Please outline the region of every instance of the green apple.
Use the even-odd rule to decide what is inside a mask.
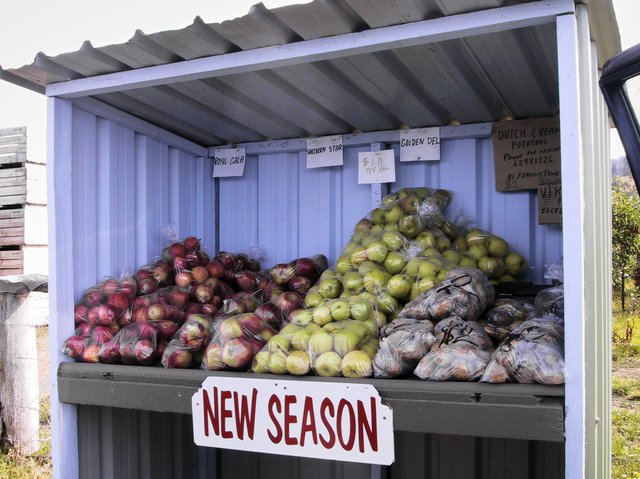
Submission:
[[[360,274],[363,275],[370,271],[375,270],[382,270],[382,266],[377,264],[372,261],[366,261],[359,265],[357,269]]]
[[[436,286],[437,282],[435,279],[431,278],[424,278],[422,279],[421,279],[415,283],[418,291],[421,294]]]
[[[365,339],[370,336],[369,330],[366,325],[365,326],[366,321],[347,321],[345,326],[343,327],[342,331],[350,331],[354,333],[358,338],[359,343]]]
[[[368,259],[367,252],[366,248],[362,246],[357,246],[351,254],[349,258],[351,265],[356,266],[360,265],[360,264]]]
[[[437,258],[440,256],[440,252],[435,248],[427,248],[422,252],[422,256],[430,259],[433,258]]]
[[[411,258],[407,263],[405,267],[404,272],[408,275],[412,277],[418,276],[419,274],[419,269],[420,265],[425,261],[421,258]]]
[[[363,351],[373,360],[378,350],[378,340],[376,339],[372,339],[368,341],[363,345],[362,345],[360,350]]]
[[[381,311],[379,310],[374,310],[372,317],[372,319],[364,322],[368,324],[367,321],[370,321],[375,324],[377,328],[381,328],[383,326],[387,324],[388,320],[387,315]]]
[[[404,259],[403,255],[397,252],[390,252],[384,262],[384,266],[387,271],[391,274],[395,274],[399,273],[403,270],[406,265],[406,261]]]
[[[425,187],[415,187],[414,189],[413,187],[414,193],[419,199],[423,200],[429,197],[431,193],[429,189]]]
[[[488,251],[484,244],[472,244],[468,249],[466,253],[477,261],[481,258],[484,257],[488,256]]]
[[[373,225],[373,222],[367,218],[363,218],[356,223],[355,230],[357,232],[361,232],[368,233],[371,229]]]
[[[519,254],[514,252],[507,255],[504,260],[507,272],[511,275],[516,276],[522,273],[526,269],[527,265],[526,261],[523,256]]]
[[[318,325],[314,323],[311,323],[307,325],[304,328],[312,334],[321,329],[322,328]]]
[[[350,260],[350,256],[344,255],[342,256],[341,256],[337,259],[335,268],[337,272],[341,275],[343,275],[352,268],[352,265]]]
[[[270,355],[269,351],[260,351],[254,356],[252,364],[252,371],[255,373],[269,373],[269,363]]]
[[[481,230],[477,229],[472,229],[465,235],[465,239],[468,246],[469,247],[476,245],[484,246],[487,238],[487,233]]]
[[[290,337],[291,345],[294,350],[303,351],[308,351],[310,340],[311,334],[312,333],[305,328],[297,332]]]
[[[373,304],[375,301],[375,295],[367,291],[363,291],[357,295],[361,300],[367,301]]]
[[[436,238],[433,232],[428,230],[420,233],[415,237],[415,241],[419,242],[425,248],[435,248],[437,244],[436,242]]]
[[[409,295],[409,301],[411,301],[418,297],[421,294],[417,286],[417,282],[414,282],[412,285]]]
[[[399,197],[397,194],[393,193],[391,194],[385,195],[382,200],[382,205],[388,205],[399,199]]]
[[[341,368],[342,359],[335,351],[329,351],[320,355],[316,360],[314,366],[315,371],[318,376],[329,377],[334,377],[339,375]]]
[[[458,251],[463,252],[467,251],[468,247],[466,240],[464,237],[459,237],[454,240],[453,245],[453,249],[457,250]]]
[[[413,282],[408,275],[404,274],[397,274],[390,278],[386,285],[386,289],[390,294],[396,298],[401,299],[406,298],[410,292]]]
[[[268,343],[268,348],[270,353],[274,353],[280,351],[286,352],[289,350],[290,344],[289,336],[287,335],[278,334],[271,338]]]
[[[288,353],[281,351],[277,351],[270,354],[269,361],[269,372],[276,374],[285,374],[287,370],[286,364]]]
[[[358,245],[360,245],[361,241],[368,235],[368,232],[360,231],[355,231],[351,237],[350,242],[352,242]]]
[[[387,314],[396,314],[399,310],[399,306],[397,300],[391,295],[385,291],[381,291],[376,297],[376,303],[379,309],[383,312]]]
[[[301,326],[305,326],[313,322],[313,309],[297,309],[299,310],[292,311],[289,319],[291,323],[297,325]]]
[[[333,348],[336,353],[342,357],[344,357],[348,353],[356,349],[361,339],[355,331],[345,328],[333,334]]]
[[[350,306],[347,301],[342,300],[338,300],[330,304],[330,309],[332,318],[336,321],[340,321],[348,319],[350,316]]]
[[[362,378],[371,376],[372,372],[372,359],[365,351],[359,350],[348,353],[342,360],[341,368],[343,376],[349,378]]]
[[[498,278],[498,280],[500,283],[511,282],[516,282],[516,278],[513,276],[509,274],[505,274]]]
[[[384,232],[384,229],[382,225],[375,225],[371,230],[371,235],[378,237]]]
[[[387,223],[398,223],[402,219],[404,215],[402,209],[399,205],[392,205],[387,209],[385,211],[385,219]]]
[[[342,283],[337,279],[325,279],[319,283],[319,292],[324,298],[329,299],[333,299],[338,297],[342,293],[343,289]]]
[[[419,267],[419,277],[423,279],[428,278],[435,278],[438,274],[440,270],[440,265],[436,261],[430,260],[423,260]]]
[[[381,241],[376,240],[370,243],[367,247],[366,251],[368,259],[376,263],[383,263],[386,258],[388,253],[388,249],[386,245]]]
[[[461,267],[477,268],[477,260],[469,256],[465,255],[463,255],[460,260],[458,265]]]
[[[305,351],[300,350],[298,351],[292,351],[288,356],[286,360],[286,368],[289,374],[296,375],[306,375],[310,370],[310,361],[309,354]]]
[[[378,239],[378,237],[372,234],[368,234],[361,242],[361,244],[364,248],[368,248],[368,246],[372,243],[377,241]]]
[[[380,327],[381,327],[376,320],[372,319],[368,319],[368,320],[361,322],[366,328],[369,335],[374,336],[378,336]]]
[[[386,223],[383,228],[385,232],[397,232],[398,230],[398,224],[396,223]]]
[[[484,273],[488,278],[493,279],[499,278],[501,276],[505,273],[505,263],[499,258],[485,256],[478,260],[478,269]]]
[[[330,308],[326,303],[321,305],[317,306],[313,309],[313,320],[315,324],[322,326],[332,321],[333,321]]]
[[[349,271],[344,274],[342,279],[342,283],[345,288],[352,291],[358,291],[362,289],[363,285],[363,275],[356,271]]]
[[[506,241],[499,237],[494,235],[489,237],[486,244],[490,256],[499,258],[503,258],[507,255],[508,251],[508,245]]]
[[[326,269],[321,275],[319,279],[319,281],[321,281],[327,279],[336,279],[337,277],[336,271],[332,269]],[[316,292],[319,292],[319,286],[315,285],[314,288],[317,288]]]
[[[385,215],[385,211],[380,208],[375,208],[371,213],[371,218],[372,222],[376,225],[384,225],[386,222]]]
[[[462,255],[459,253],[453,250],[447,250],[442,253],[442,255],[443,259],[447,261],[456,265],[459,264],[460,260],[462,259]]]
[[[440,252],[443,252],[448,250],[451,249],[451,241],[448,237],[444,236],[439,236],[436,238],[437,248]]]
[[[326,352],[333,350],[333,339],[332,335],[325,331],[321,329],[312,333],[310,337],[309,344],[309,350],[316,358]]]
[[[404,235],[409,238],[413,238],[421,231],[423,227],[419,222],[417,215],[407,215],[400,220],[398,224],[398,231]]]
[[[405,215],[412,215],[416,213],[419,202],[417,198],[413,195],[404,198],[400,201],[400,205]]]
[[[313,293],[311,294],[307,294],[304,301],[307,308],[312,308],[320,304],[324,301],[324,297],[319,293]]]
[[[399,232],[395,231],[386,231],[382,234],[381,239],[384,244],[388,249],[388,250],[395,251],[399,250],[404,244],[404,240],[402,236]]]
[[[386,283],[388,279],[386,274],[382,271],[378,270],[373,270],[366,273],[363,277],[363,283],[365,290],[373,294],[376,293],[383,288]]]
[[[372,303],[367,301],[359,300],[351,304],[350,312],[350,316],[354,319],[363,321],[368,319],[372,317],[373,309]]]

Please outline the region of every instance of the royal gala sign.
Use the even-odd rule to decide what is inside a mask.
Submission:
[[[192,398],[194,442],[201,446],[364,463],[389,465],[394,462],[393,415],[391,409],[383,404],[375,388],[367,384],[350,383],[208,377]]]

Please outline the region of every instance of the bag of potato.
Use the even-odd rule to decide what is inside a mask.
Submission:
[[[558,285],[542,290],[536,295],[535,302],[536,315],[547,315],[552,314],[560,318],[564,318],[564,289],[563,285]]]
[[[516,328],[498,347],[493,354],[492,358],[483,375],[481,381],[495,383],[511,382],[549,384],[563,384],[565,380],[564,373],[564,358],[563,354],[564,344],[564,329],[563,322],[553,315],[529,319]]]
[[[394,378],[410,374],[415,368],[418,363],[429,351],[436,340],[433,334],[434,326],[430,320],[420,320],[409,318],[398,317],[382,329],[380,339],[378,351],[373,362],[374,378]]]
[[[493,349],[493,344],[483,329],[477,322],[464,320],[456,316],[452,316],[439,322],[435,328],[436,341],[429,352],[420,361],[414,371],[415,375],[424,380],[443,381],[475,381],[479,379],[490,360]]]
[[[493,306],[490,307],[478,321],[483,327],[496,346],[503,341],[515,328],[524,322],[527,318],[535,313],[533,305],[525,302],[512,299],[496,299]]]

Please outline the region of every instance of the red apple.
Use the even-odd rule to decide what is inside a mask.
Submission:
[[[121,361],[118,342],[112,340],[102,346],[100,349],[98,356],[101,363],[111,364],[115,364]]]
[[[96,344],[100,346],[106,343],[112,339],[114,335],[113,331],[109,327],[97,325],[98,326],[93,327],[90,334],[90,340],[92,344]]]
[[[197,238],[193,236],[189,236],[183,240],[183,245],[186,251],[189,252],[193,252],[200,249],[200,240]]]
[[[180,310],[185,310],[189,304],[190,296],[188,292],[180,289],[175,288],[170,291],[169,297],[169,303],[171,304]]]
[[[186,321],[181,327],[177,334],[181,344],[190,349],[195,350],[203,345],[207,338],[207,332],[206,328],[202,323],[195,321]]]
[[[246,313],[235,316],[237,320],[238,320],[244,331],[246,336],[248,331],[253,335],[257,335],[260,331],[266,327],[266,322],[259,316],[254,313]]]
[[[304,297],[312,286],[312,281],[307,277],[299,275],[301,276],[296,276],[291,279],[288,284],[288,287],[293,291]]]
[[[83,337],[89,336],[91,332],[94,327],[95,326],[87,322],[81,322],[77,327],[74,332],[74,335],[81,336],[85,336]]]
[[[125,309],[118,319],[118,325],[122,327],[123,327],[134,322],[132,310],[130,309]]]
[[[295,275],[295,269],[290,265],[286,263],[282,263],[280,264],[276,264],[271,270],[271,277],[274,283],[281,286],[287,284]]]
[[[197,283],[201,283],[205,281],[209,276],[209,272],[208,272],[206,267],[202,266],[195,266],[191,271],[192,274],[195,282]]]
[[[193,275],[188,271],[180,271],[175,277],[175,283],[179,286],[185,288],[189,287],[193,282]]]
[[[225,365],[222,359],[222,348],[220,344],[212,341],[207,347],[205,353],[203,361],[203,365],[206,370],[220,370],[224,369]]]
[[[316,265],[312,259],[308,258],[299,258],[293,262],[293,266],[295,271],[296,276],[301,276],[306,278],[310,280],[310,282],[315,282],[319,278],[320,274]]]
[[[304,302],[298,294],[294,292],[284,292],[272,301],[279,308],[281,312],[284,317],[288,317],[291,312],[295,310],[304,308]]]
[[[242,327],[240,323],[235,317],[232,316],[225,319],[218,323],[218,327],[217,331],[221,338],[226,341],[243,336],[243,331]]]
[[[235,369],[243,369],[247,367],[253,358],[253,349],[251,346],[250,342],[243,338],[236,338],[227,342],[223,347],[223,352],[222,354],[224,363],[229,367]]]
[[[196,287],[194,292],[193,297],[196,301],[202,304],[210,303],[213,298],[214,294],[214,289],[206,284],[201,284]]]
[[[195,253],[196,259],[196,266],[201,266],[206,268],[210,261],[209,255],[206,253],[202,251],[198,251]]]
[[[95,344],[91,344],[86,346],[82,354],[82,361],[89,363],[99,363],[99,354],[101,346]]]
[[[62,352],[66,355],[74,359],[79,360],[81,359],[86,346],[88,342],[88,338],[84,336],[72,336],[65,341]]]
[[[101,304],[104,300],[104,296],[102,292],[96,289],[91,290],[86,292],[83,298],[83,302],[86,306],[91,307],[97,306]]]
[[[178,328],[177,324],[171,321],[159,321],[153,324],[157,332],[158,338],[162,340],[170,340],[176,333]]]
[[[136,340],[141,339],[145,339],[152,340],[156,337],[157,333],[157,328],[153,322],[141,322],[131,327],[131,337]]]
[[[132,317],[133,322],[141,322],[148,321],[149,319],[148,312],[148,308],[144,307],[141,307],[135,310],[134,311]]]
[[[118,292],[120,289],[120,284],[117,280],[113,279],[109,279],[105,281],[100,285],[100,290],[101,288],[102,292],[108,295]]]
[[[135,277],[136,282],[139,282],[146,279],[153,279],[151,272],[144,268],[142,268],[136,272]]]
[[[277,306],[271,303],[265,303],[260,306],[255,310],[255,314],[261,318],[274,328],[279,329],[281,325],[281,313]]]
[[[175,242],[166,248],[164,252],[163,256],[168,259],[174,259],[177,257],[182,257],[186,254],[186,250],[183,244],[178,242]]]
[[[224,252],[219,252],[214,259],[215,260],[220,262],[226,270],[231,270],[231,271],[235,270],[236,262],[235,258],[233,254]]]
[[[141,365],[150,364],[156,359],[156,352],[153,341],[142,339],[136,343],[134,347],[134,354],[136,359]]]
[[[201,304],[197,303],[190,303],[186,309],[185,314],[189,315],[192,314],[198,314],[203,313],[203,309]]]
[[[250,259],[247,264],[247,269],[254,272],[259,272],[261,268],[261,265],[259,261],[255,259]]]
[[[75,306],[74,311],[74,319],[76,324],[77,324],[88,321],[88,316],[89,308],[83,304],[79,304]]]
[[[225,269],[223,265],[218,261],[212,261],[214,262],[210,262],[207,266],[207,270],[209,274],[212,278],[216,278],[220,279],[224,277],[224,271]]]
[[[99,310],[100,306],[93,306],[89,311],[87,317],[87,319],[90,324],[94,324],[98,323],[99,319]]]
[[[164,261],[155,262],[151,271],[152,277],[155,279],[159,286],[165,286],[171,283],[171,266],[168,262]]]
[[[193,356],[192,352],[184,349],[179,349],[168,345],[163,355],[162,359],[162,363],[165,368],[189,368],[193,360]]]
[[[151,278],[146,278],[148,279],[143,279],[138,281],[138,290],[141,295],[148,295],[154,293],[158,290],[158,284],[155,279]]]
[[[103,305],[98,306],[98,318],[97,323],[103,325],[108,325],[116,322],[118,317],[118,313],[114,307],[110,305],[106,304],[101,304]]]
[[[164,304],[154,304],[149,307],[147,314],[149,320],[154,321],[158,321],[167,320],[167,310]]]
[[[322,274],[327,268],[328,270],[328,259],[325,255],[321,254],[317,254],[311,258],[315,265],[318,272],[318,274]]]
[[[209,316],[213,317],[217,314],[219,310],[219,306],[212,304],[211,305],[210,303],[201,305],[202,307],[202,313]]]
[[[242,270],[235,273],[235,280],[240,290],[249,293],[253,293],[258,290],[258,285],[261,279],[260,276],[253,272],[246,270]]]
[[[129,296],[122,292],[117,292],[109,295],[106,303],[110,305],[120,312],[124,311],[124,310],[129,308]]]

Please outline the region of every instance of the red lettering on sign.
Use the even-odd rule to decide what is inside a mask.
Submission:
[[[233,394],[235,412],[236,434],[239,439],[244,439],[245,425],[249,439],[253,439],[255,424],[255,417],[257,393],[257,389],[252,389],[252,402],[250,408],[248,405],[248,399],[246,395],[242,395],[240,402],[238,393],[234,391]]]
[[[213,408],[212,408],[208,393],[205,389],[202,390],[203,394],[203,405],[204,413],[203,417],[204,421],[204,430],[205,436],[209,437],[209,422],[210,420],[213,426],[213,431],[215,435],[219,435],[219,426],[218,403],[218,390],[216,386],[213,389]]]
[[[323,446],[327,449],[331,449],[335,444],[335,434],[331,425],[328,421],[326,414],[328,408],[330,416],[333,418],[335,413],[333,404],[330,399],[326,398],[321,402],[320,413],[322,422],[326,429],[329,435],[329,439],[325,439],[321,433],[320,437],[320,441]]]
[[[352,450],[355,442],[356,436],[355,425],[356,427],[355,413],[352,405],[345,399],[341,399],[338,405],[337,412],[337,421],[338,439],[342,447],[347,451]],[[343,415],[346,408],[348,411],[349,417],[347,418],[348,422],[347,430],[349,435],[347,441],[344,440],[343,433]]]
[[[372,397],[370,399],[371,403],[371,408],[370,415],[365,412],[364,404],[361,400],[357,400],[358,433],[359,449],[361,453],[365,453],[364,438],[365,431],[372,451],[377,452],[378,448],[377,421],[376,399]],[[369,416],[370,416],[372,422],[366,422]]]
[[[300,446],[305,446],[305,435],[310,432],[312,436],[313,443],[317,445],[318,441],[316,427],[315,416],[313,408],[313,401],[312,397],[307,396],[305,400],[303,412],[301,429],[300,438]]]
[[[231,399],[232,391],[222,391],[220,395],[220,407],[221,437],[226,439],[227,438],[233,438],[233,433],[226,429],[226,420],[232,417],[232,411],[226,407],[226,403],[227,399]]]
[[[290,445],[297,445],[298,443],[296,438],[290,436],[290,425],[297,423],[297,416],[290,414],[290,405],[295,404],[297,400],[296,396],[292,395],[285,395],[284,402],[284,416],[285,438],[285,444]]]
[[[273,443],[278,444],[282,439],[282,429],[274,413],[274,407],[278,413],[281,413],[282,409],[281,403],[277,395],[274,394],[273,393],[269,399],[268,404],[269,416],[274,425],[276,429],[276,431],[274,435],[269,428],[267,431],[268,437]]]

